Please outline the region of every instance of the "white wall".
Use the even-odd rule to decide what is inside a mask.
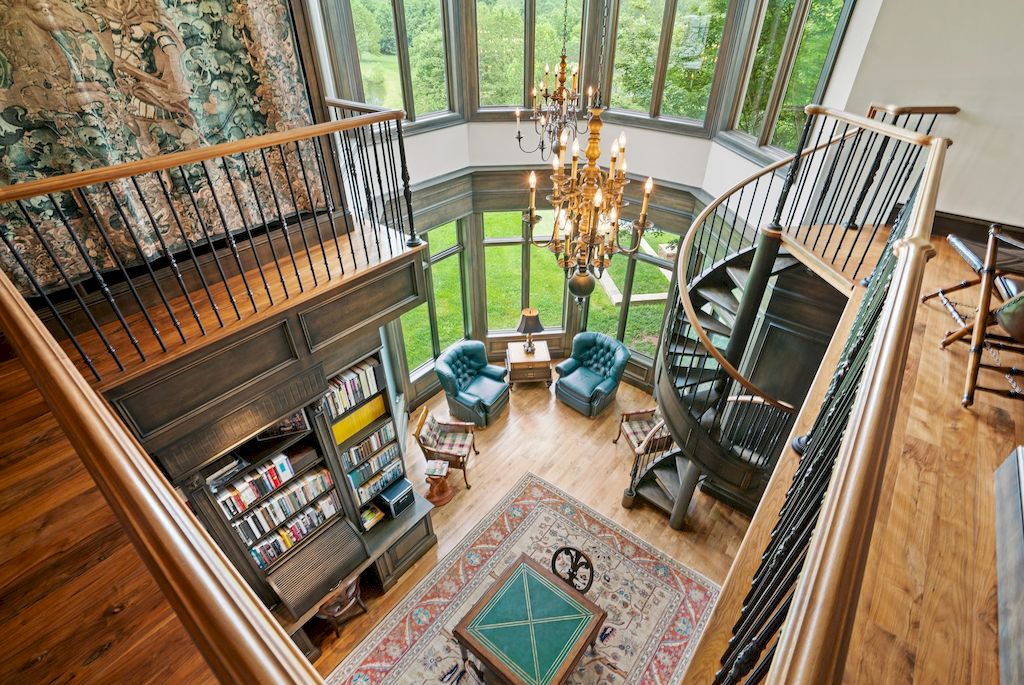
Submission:
[[[961,0],[884,0],[844,108],[850,111],[863,111],[871,100],[909,104],[951,104],[961,107],[959,115],[943,119],[937,132],[955,141],[948,153],[937,207],[942,211],[1024,226],[1024,201],[1021,197],[1024,184],[1024,41],[1020,36],[1024,25],[1024,3],[1019,0],[990,0],[984,3]]]

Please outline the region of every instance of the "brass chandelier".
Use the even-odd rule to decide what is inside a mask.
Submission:
[[[534,84],[531,91],[529,119],[538,138],[536,145],[531,150],[524,147],[522,129],[522,111],[516,107],[516,139],[521,151],[531,154],[539,151],[541,159],[545,161],[556,152],[558,143],[565,132],[572,142],[587,129],[578,127],[580,118],[593,104],[593,88],[588,88],[587,101],[584,106],[579,85],[579,64],[569,66],[567,54],[568,29],[568,0],[565,0],[563,16],[563,41],[560,59],[557,64],[553,80],[551,80],[550,66],[545,64],[543,83]]]
[[[546,241],[538,242],[534,237],[535,229],[541,218],[536,211],[536,172],[529,173],[530,207],[522,219],[529,224],[530,239],[533,246],[550,249],[568,279],[568,289],[580,305],[594,290],[596,283],[616,253],[634,254],[639,248],[644,232],[651,227],[648,217],[649,200],[653,189],[653,179],[647,178],[639,217],[631,223],[622,219],[623,210],[629,203],[623,199],[623,192],[630,179],[626,178],[625,139],[623,134],[612,144],[610,162],[607,172],[597,165],[601,155],[600,134],[603,125],[600,105],[590,109],[589,130],[585,164],[579,165],[579,143],[575,140],[572,146],[571,171],[565,174],[565,154],[568,136],[564,131],[559,141],[558,154],[552,159],[551,193],[547,198],[554,210],[551,235]],[[630,247],[620,246],[620,234],[623,230],[631,234]]]

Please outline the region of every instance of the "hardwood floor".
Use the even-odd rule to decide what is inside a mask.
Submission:
[[[5,659],[0,660],[0,683],[213,683],[213,675],[123,532],[119,524],[17,359],[0,364],[0,534],[0,635],[4,636]]]
[[[493,425],[476,433],[480,454],[472,459],[468,473],[471,489],[467,490],[460,477],[449,478],[457,496],[448,504],[434,511],[433,519],[439,542],[383,598],[367,592],[369,612],[344,626],[339,639],[323,629],[322,655],[315,665],[322,674],[328,675],[377,623],[430,571],[511,488],[528,471],[542,477],[718,584],[724,579],[750,519],[698,490],[691,504],[686,530],[678,532],[668,528],[666,515],[640,502],[632,510],[621,507],[621,498],[632,463],[623,440],[613,446],[621,412],[654,407],[652,396],[623,382],[614,403],[596,419],[588,419],[554,399],[553,391],[542,384],[518,384],[512,393],[509,408]],[[423,471],[425,462],[413,438],[407,440],[407,463],[412,481],[419,492],[426,493]],[[425,404],[438,418],[449,417],[443,394],[437,394]]]

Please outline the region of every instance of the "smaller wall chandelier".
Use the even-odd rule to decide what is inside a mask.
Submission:
[[[630,179],[626,178],[625,137],[621,136],[613,143],[607,172],[597,165],[601,155],[600,134],[602,126],[600,106],[590,108],[589,131],[584,164],[579,163],[580,146],[577,139],[571,143],[571,170],[566,174],[566,153],[570,134],[563,130],[558,140],[557,155],[552,158],[551,193],[547,198],[554,210],[551,235],[546,241],[538,242],[533,237],[536,224],[542,220],[536,211],[537,177],[535,171],[529,175],[530,205],[522,219],[530,225],[531,242],[536,246],[549,249],[565,272],[569,290],[580,305],[594,290],[596,283],[617,253],[633,254],[638,250],[645,230],[652,228],[647,215],[654,180],[647,178],[639,217],[631,222],[622,220],[622,211],[629,203],[623,199],[623,192]],[[630,247],[622,247],[619,241],[622,230],[631,234]]]
[[[579,127],[581,115],[593,105],[593,87],[588,88],[586,107],[578,85],[579,76],[578,65],[569,66],[564,45],[552,83],[549,65],[545,65],[544,81],[535,85],[531,91],[532,107],[528,116],[538,140],[531,150],[524,147],[521,121],[522,113],[518,107],[515,111],[517,128],[516,139],[521,151],[531,154],[539,151],[542,160],[547,161],[550,155],[555,153],[564,132],[568,141],[575,141],[579,135],[586,131],[586,127]]]

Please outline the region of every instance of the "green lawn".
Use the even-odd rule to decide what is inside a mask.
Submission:
[[[365,53],[360,55],[360,66],[362,74],[365,100],[368,104],[395,109],[403,109],[403,102],[398,59],[397,55],[389,55]]]

